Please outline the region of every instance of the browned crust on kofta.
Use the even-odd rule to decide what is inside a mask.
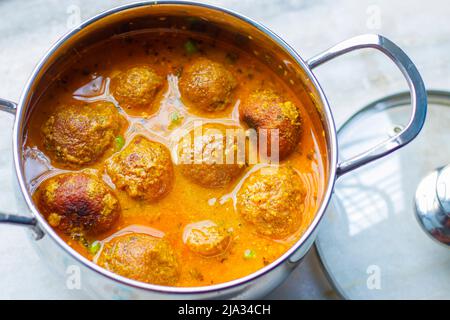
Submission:
[[[222,64],[203,57],[199,57],[192,61],[184,70],[179,83],[179,87],[183,101],[191,108],[198,109],[209,112],[220,111],[226,108],[231,101],[233,92],[237,85],[237,81],[231,72]]]
[[[121,210],[118,200],[108,186],[101,179],[85,173],[67,173],[52,177],[44,181],[39,187],[37,191],[38,204],[41,212],[52,227],[56,228],[69,235],[96,235],[110,230],[119,218]]]
[[[82,103],[57,107],[56,111],[52,114],[42,127],[43,143],[45,149],[56,162],[70,168],[76,168],[94,163],[101,158],[106,151],[112,147],[114,139],[119,134],[123,124],[123,120],[118,111],[112,103],[106,102],[98,102],[90,104]]]
[[[143,65],[145,66],[136,66],[120,72],[112,77],[110,88],[112,94],[121,107],[126,110],[129,109],[136,109],[151,108],[151,107],[156,95],[163,86],[164,82],[162,77],[156,73],[154,69],[149,66]]]
[[[216,123],[210,123],[202,126],[201,135],[196,136],[196,128],[192,129],[180,142],[178,146],[178,165],[181,169],[183,175],[193,182],[199,185],[210,188],[220,188],[229,184],[237,178],[246,168],[245,164],[238,163],[237,154],[237,143],[231,144],[231,150],[227,142],[227,130],[235,130],[240,128]],[[227,153],[234,153],[234,159],[233,163],[227,163]],[[222,157],[215,155],[215,152],[222,152]],[[197,163],[197,159],[202,160]]]
[[[296,232],[300,227],[305,206],[306,189],[298,173],[292,167],[286,166],[277,167],[273,166],[260,169],[249,176],[244,182],[237,195],[237,208],[244,220],[253,225],[258,233],[264,236],[276,239],[286,238]]]
[[[144,282],[162,285],[175,285],[180,276],[180,265],[178,259],[171,245],[166,240],[140,233],[129,233],[114,238],[105,244],[98,259],[97,263],[106,269],[125,277]]]
[[[297,106],[292,102],[283,98],[280,94],[271,89],[259,90],[250,93],[243,101],[239,108],[240,116],[241,120],[247,123],[251,128],[255,128],[258,132],[262,129],[267,129],[267,146],[268,154],[270,154],[271,129],[278,129],[279,143],[279,158],[283,159],[293,152],[300,141],[301,135],[302,120],[300,112]]]
[[[169,150],[163,145],[157,142],[152,141],[142,136],[136,136],[121,152],[117,153],[106,162],[106,170],[111,179],[118,189],[125,190],[130,197],[143,200],[154,201],[163,197],[172,188],[174,176],[172,160]]]

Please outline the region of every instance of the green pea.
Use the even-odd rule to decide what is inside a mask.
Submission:
[[[249,249],[245,250],[244,254],[244,258],[248,260],[248,259],[252,259],[256,257],[256,255],[255,251],[251,250],[252,249]]]
[[[172,113],[171,117],[171,121],[175,123],[178,123],[182,118],[182,116],[176,111]]]
[[[115,151],[120,151],[123,147],[125,144],[125,140],[123,136],[120,135],[115,138]]]
[[[94,255],[100,250],[101,246],[101,242],[99,241],[95,241],[89,245],[88,249],[90,253]]]
[[[180,125],[181,124],[183,119],[184,119],[183,115],[178,112],[179,111],[174,111],[170,116],[170,120],[169,129],[172,129]]]

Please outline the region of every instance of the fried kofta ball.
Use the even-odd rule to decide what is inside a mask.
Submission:
[[[156,73],[150,66],[137,66],[118,73],[118,74],[112,77],[110,86],[111,92],[116,100],[123,109],[142,109],[151,107],[153,101],[156,95],[163,85],[163,78]]]
[[[237,195],[237,209],[243,219],[254,226],[259,234],[275,239],[283,239],[293,234],[300,226],[304,209],[304,203],[306,195],[306,190],[299,174],[291,167],[286,166],[278,167],[273,166],[260,169],[251,174],[244,182]]]
[[[179,87],[183,101],[187,103],[190,107],[209,112],[218,111],[225,109],[231,101],[232,94],[237,85],[236,80],[230,71],[226,69],[224,65],[205,58],[197,58],[185,68],[179,82]]]
[[[170,244],[166,240],[149,235],[140,233],[129,233],[114,238],[104,245],[97,261],[98,265],[108,270],[128,278],[143,282],[161,285],[173,285],[177,283],[180,275],[180,266],[176,255]]]
[[[117,153],[106,162],[106,170],[111,179],[118,189],[125,190],[130,197],[143,200],[154,201],[160,199],[170,190],[173,183],[173,166],[170,153],[165,146],[157,142],[151,141],[142,136],[136,136],[121,152]]]
[[[115,137],[119,134],[123,121],[118,111],[112,103],[102,102],[97,102],[90,104],[77,104],[58,107],[42,127],[43,141],[45,150],[58,162],[69,167],[79,167],[93,163],[99,159],[110,148],[112,148]]]
[[[37,201],[40,211],[44,215],[51,226],[69,235],[96,235],[111,229],[120,216],[121,211],[119,203],[112,191],[103,181],[96,177],[85,173],[66,173],[51,177],[43,182],[37,190]]]
[[[231,236],[229,231],[224,228],[222,228],[210,220],[206,220],[187,225],[184,230],[183,239],[184,242],[191,251],[206,257],[216,256],[224,253],[227,249],[231,241]]]
[[[279,159],[283,159],[293,152],[300,140],[302,119],[298,107],[291,102],[287,100],[271,89],[259,90],[251,93],[242,103],[239,108],[240,116],[241,120],[245,121],[250,127],[256,129],[259,133],[261,129],[267,130],[267,145],[268,155],[271,155],[271,134],[273,129],[278,130],[278,140],[274,136],[274,141],[277,141],[279,145]]]
[[[237,178],[245,169],[245,158],[239,162],[238,149],[240,147],[245,149],[245,140],[243,146],[240,146],[235,135],[230,135],[227,139],[227,130],[239,130],[239,128],[218,124],[206,124],[201,127],[201,131],[195,128],[182,138],[178,146],[177,153],[177,163],[180,168],[183,175],[195,183],[202,186],[212,188],[220,188],[226,186]]]

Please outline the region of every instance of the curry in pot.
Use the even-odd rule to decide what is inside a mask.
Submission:
[[[295,92],[285,78],[251,54],[225,41],[199,36],[188,31],[159,30],[113,38],[88,49],[51,83],[39,99],[30,118],[24,147],[26,176],[36,205],[49,224],[76,251],[106,269],[128,278],[160,285],[191,287],[222,283],[248,275],[276,260],[298,240],[309,226],[320,204],[325,185],[327,164],[326,145],[323,129],[318,121],[313,121],[305,106],[311,104],[310,97],[301,87]]]

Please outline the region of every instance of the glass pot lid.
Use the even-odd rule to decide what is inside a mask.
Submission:
[[[417,211],[415,201],[418,188],[422,181],[436,170],[450,164],[450,93],[439,91],[428,91],[429,105],[427,119],[423,130],[413,142],[383,159],[347,174],[337,181],[334,194],[321,225],[316,244],[320,257],[332,283],[342,296],[349,299],[450,299],[450,247],[433,239],[426,231],[421,220],[416,217]],[[393,135],[406,125],[410,114],[410,100],[409,93],[401,93],[376,101],[360,111],[344,124],[338,132],[340,158],[345,159]],[[429,192],[435,196],[436,187]]]

